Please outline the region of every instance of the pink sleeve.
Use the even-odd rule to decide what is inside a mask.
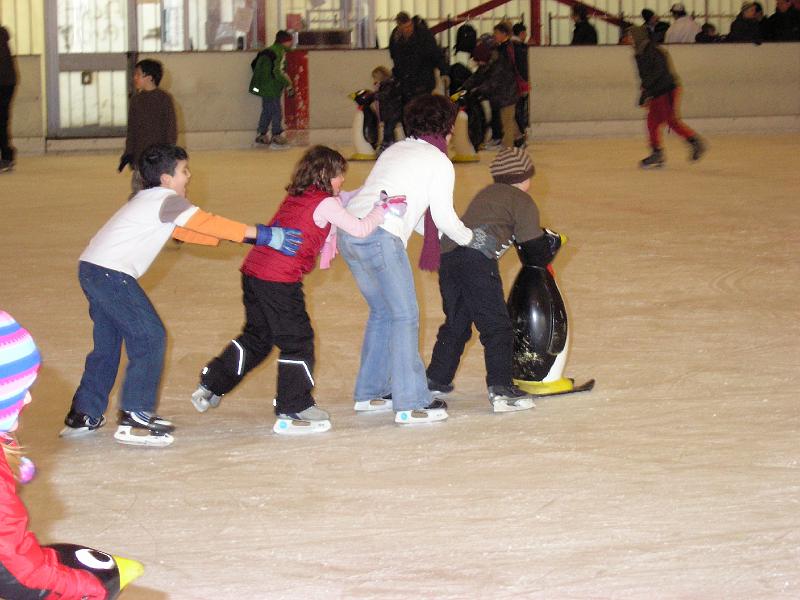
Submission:
[[[382,208],[376,207],[360,220],[346,211],[337,198],[329,197],[322,201],[315,210],[313,216],[315,223],[322,228],[329,223],[355,237],[363,238],[372,233],[384,220],[384,212]]]

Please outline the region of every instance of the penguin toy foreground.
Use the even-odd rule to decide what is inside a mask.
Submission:
[[[575,385],[574,379],[562,377],[569,349],[568,323],[566,309],[561,294],[555,280],[552,263],[561,246],[566,242],[566,237],[545,228],[543,236],[523,243],[515,243],[522,267],[511,289],[507,304],[514,334],[513,377],[515,385],[534,396],[546,396],[591,391],[596,381],[592,379],[580,385]]]
[[[68,567],[87,571],[99,579],[107,592],[106,600],[115,600],[125,586],[142,575],[144,571],[143,565],[137,561],[111,555],[101,551],[75,544],[52,544],[45,547],[54,549],[58,554],[60,562]]]

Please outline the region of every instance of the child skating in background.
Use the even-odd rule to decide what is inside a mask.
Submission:
[[[89,302],[89,311],[93,324],[94,349],[86,358],[85,369],[60,436],[67,437],[93,432],[105,423],[104,415],[119,367],[122,342],[125,342],[128,364],[121,394],[119,426],[114,437],[121,443],[164,447],[172,442],[173,423],[154,414],[165,354],[166,336],[162,322],[137,280],[144,275],[170,237],[183,241],[215,246],[222,240],[254,243],[258,246],[270,246],[269,252],[295,253],[300,241],[299,232],[261,225],[251,226],[211,214],[190,203],[185,194],[189,179],[188,156],[183,148],[159,143],[144,152],[139,167],[145,188],[127,203],[98,231],[80,257],[79,282]]]
[[[28,528],[28,514],[16,490],[17,480],[26,484],[33,476],[33,463],[21,455],[15,435],[21,410],[31,401],[29,389],[35,381],[40,364],[40,355],[32,337],[5,311],[0,310],[0,443],[2,447],[0,458],[0,598],[19,600],[49,599],[72,600],[103,600],[108,594],[99,579],[84,570],[69,568],[60,562],[55,550],[40,546],[36,537]]]
[[[138,169],[139,160],[146,149],[155,144],[177,144],[177,123],[173,100],[170,94],[159,87],[163,74],[162,64],[158,61],[150,59],[143,59],[136,64],[133,77],[134,93],[131,97],[129,107],[125,148],[117,170],[121,173],[127,164],[133,170],[131,183],[132,191],[131,197],[143,189],[141,176]]]
[[[652,153],[639,162],[642,168],[662,167],[665,161],[661,137],[661,129],[665,123],[688,142],[690,146],[690,161],[697,161],[706,151],[705,145],[695,132],[677,117],[679,111],[680,83],[669,56],[665,49],[651,41],[648,30],[645,26],[634,26],[629,29],[642,88],[639,104],[648,108],[647,125]]]
[[[527,193],[535,169],[527,152],[519,148],[502,148],[489,168],[495,182],[477,193],[462,217],[463,224],[472,228],[481,227],[499,242],[494,260],[479,251],[458,245],[447,237],[443,237],[439,279],[445,322],[439,329],[427,373],[430,388],[441,394],[453,391],[452,383],[466,344],[472,334],[472,323],[477,327],[484,350],[488,398],[495,412],[508,412],[528,409],[534,406],[532,398],[514,385],[512,380],[513,338],[512,324],[507,309],[497,260],[514,240],[520,243],[543,238],[537,206]]]
[[[371,71],[375,87],[375,95],[379,119],[383,125],[383,134],[379,152],[383,151],[396,141],[396,129],[402,120],[402,99],[398,82],[394,78],[386,67],[380,66]]]
[[[311,392],[314,385],[314,333],[306,310],[302,279],[314,268],[318,255],[322,252],[321,266],[325,268],[335,253],[335,228],[340,228],[354,237],[366,237],[383,222],[385,211],[403,211],[404,201],[393,204],[378,199],[373,209],[360,220],[345,210],[339,197],[347,164],[342,154],[323,146],[315,146],[307,150],[296,166],[286,196],[271,221],[302,231],[303,242],[295,256],[284,256],[259,248],[252,249],[241,266],[245,323],[241,334],[202,369],[200,385],[192,396],[192,403],[200,413],[218,405],[221,397],[235,388],[249,372],[263,361],[276,345],[279,350],[274,432],[281,434],[323,433],[331,427],[328,413],[317,406]]]

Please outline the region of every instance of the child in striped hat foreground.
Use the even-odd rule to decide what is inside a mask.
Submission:
[[[427,373],[430,389],[445,395],[453,390],[452,382],[474,323],[479,332],[484,351],[489,401],[494,412],[509,412],[529,409],[534,406],[532,397],[515,386],[512,379],[513,331],[505,300],[497,261],[513,242],[521,243],[541,239],[544,233],[540,226],[538,209],[528,192],[535,168],[527,152],[520,148],[502,148],[489,168],[495,182],[478,192],[462,217],[463,224],[472,229],[481,228],[498,242],[493,260],[482,253],[467,247],[460,247],[446,237],[441,238],[441,261],[439,279],[445,322],[439,329]]]
[[[28,514],[16,491],[16,480],[26,483],[34,476],[33,462],[21,456],[15,435],[21,410],[31,401],[29,390],[37,375],[41,358],[31,335],[7,313],[0,309],[0,444],[3,450],[0,454],[0,597],[18,600],[49,598],[103,600],[108,594],[98,578],[83,570],[70,568],[61,563],[55,550],[40,546],[34,534],[27,529]],[[15,476],[12,466],[19,474]]]

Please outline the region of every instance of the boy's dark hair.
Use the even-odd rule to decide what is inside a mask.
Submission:
[[[295,196],[302,194],[310,187],[314,186],[327,193],[333,194],[330,180],[345,172],[347,168],[347,161],[340,153],[326,146],[316,145],[308,149],[297,163],[290,182],[286,189],[289,194]]]
[[[144,59],[136,63],[135,67],[140,69],[144,76],[150,76],[157,87],[159,86],[163,76],[163,67],[160,62],[152,59]]]
[[[143,182],[143,188],[146,189],[161,186],[161,174],[174,175],[177,163],[181,160],[188,160],[188,155],[185,149],[176,145],[159,143],[149,146],[142,154],[139,160],[138,169]]]
[[[494,31],[498,31],[505,35],[510,36],[512,35],[512,29],[510,25],[505,21],[501,21],[501,22],[495,25],[493,29]]]
[[[518,36],[521,32],[526,31],[527,31],[527,29],[524,23],[520,22],[517,23],[512,26],[512,31],[513,35]]]
[[[419,137],[425,135],[438,135],[445,136],[452,132],[457,113],[457,109],[454,103],[443,95],[423,94],[412,99],[405,107],[403,123],[404,129],[409,137]]]
[[[641,12],[641,15],[645,23],[645,24],[649,23],[650,19],[654,16],[655,12],[647,8],[643,8]]]
[[[293,36],[285,30],[279,30],[276,34],[275,39],[275,43],[281,44],[293,40]]]
[[[411,17],[406,11],[401,11],[395,16],[395,21],[397,25],[401,25],[407,23],[411,21]]]
[[[586,21],[588,18],[588,10],[586,6],[582,4],[576,4],[572,6],[572,14],[578,17],[580,21]]]

